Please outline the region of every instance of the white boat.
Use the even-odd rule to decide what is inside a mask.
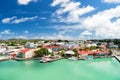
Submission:
[[[86,60],[93,60],[93,56],[88,56],[87,55]]]
[[[79,60],[75,57],[69,57],[71,58],[67,58],[70,60]]]
[[[40,61],[42,63],[51,62],[54,61],[50,58],[42,58]]]

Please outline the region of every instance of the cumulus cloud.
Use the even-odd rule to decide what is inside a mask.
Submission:
[[[54,0],[52,4],[50,5],[55,7],[55,6],[60,4],[63,3],[65,4],[71,1],[69,0]]]
[[[120,0],[102,0],[102,2],[107,3],[113,3],[120,4]]]
[[[12,31],[8,29],[6,30],[5,30],[1,32],[0,33],[1,34],[9,34],[7,35],[12,34],[13,34],[15,33],[11,32]]]
[[[28,21],[37,19],[39,17],[37,16],[31,17],[27,17],[17,18],[15,15],[14,17],[8,18],[6,18],[2,19],[2,23],[9,24],[18,24],[19,23]]]
[[[26,30],[26,31],[23,32],[26,34],[28,34],[30,32]]]
[[[120,6],[117,6],[117,7],[104,10],[100,12],[96,13],[91,16],[88,16],[81,19],[83,20],[80,20],[80,22],[76,24],[73,25],[61,26],[56,27],[55,25],[55,29],[63,31],[67,29],[69,32],[69,30],[76,31],[77,34],[81,34],[79,36],[83,38],[87,38],[85,36],[87,35],[90,39],[90,37],[95,38],[120,38],[120,30],[119,32],[120,28]],[[84,32],[81,32],[81,30],[84,30]],[[80,33],[77,32],[79,31]],[[78,18],[80,19],[82,18],[80,18]]]
[[[84,36],[89,35],[87,36],[92,35],[92,33],[88,31],[85,31],[80,34],[82,35],[86,35]]]
[[[39,0],[18,0],[18,4],[21,5],[27,5],[31,2],[37,2]]]
[[[43,36],[38,36],[40,37],[37,36],[33,38],[44,39],[50,39],[54,40],[58,39],[67,40],[74,40],[76,39],[69,35],[63,35],[58,33],[58,35],[56,32],[55,34],[49,35],[48,34]]]
[[[120,35],[120,31],[119,33],[120,27],[119,28],[120,24],[120,21],[119,23],[120,17],[120,13],[119,15],[120,11],[120,6],[116,6],[118,7],[106,10],[103,11],[93,15],[93,16],[85,18],[82,22],[83,23],[79,25],[83,26],[85,29],[90,30],[94,30],[97,37],[113,38],[118,38]],[[112,19],[114,19],[115,17],[115,20],[112,21]]]
[[[62,22],[79,22],[80,21],[80,17],[87,13],[91,12],[92,11],[96,9],[94,7],[89,5],[85,7],[84,5],[84,7],[80,7],[81,5],[81,3],[80,2],[76,2],[71,0],[54,0],[52,4],[50,5],[53,7],[57,6],[58,4],[59,8],[59,9],[56,10],[54,14],[53,12],[53,17],[54,17],[58,18],[55,20],[58,20]],[[66,15],[68,16],[65,16]]]

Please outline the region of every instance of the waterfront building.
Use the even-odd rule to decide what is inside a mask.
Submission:
[[[34,50],[30,49],[21,49],[17,56],[19,58],[32,58],[34,55]]]

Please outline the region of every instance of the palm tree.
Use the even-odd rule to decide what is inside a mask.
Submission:
[[[49,49],[43,48],[42,48],[37,51],[35,51],[35,57],[43,57],[45,55],[49,55],[51,53],[47,50]]]
[[[74,56],[77,57],[79,56],[77,49],[73,49],[73,52],[75,52]]]

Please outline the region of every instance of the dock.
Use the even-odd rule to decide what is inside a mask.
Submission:
[[[1,59],[0,62],[8,60],[9,59]]]
[[[120,63],[120,56],[116,56],[118,55],[114,56]]]
[[[9,57],[1,57],[0,55],[1,59],[0,57],[0,62],[12,59]]]

